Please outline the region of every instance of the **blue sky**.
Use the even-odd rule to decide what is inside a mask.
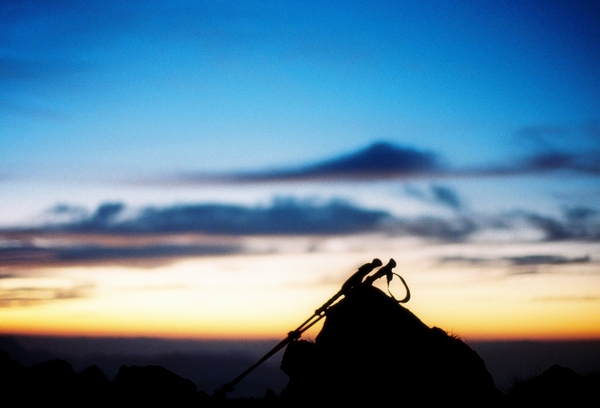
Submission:
[[[538,268],[598,268],[600,227],[600,7],[596,1],[496,2],[454,1],[353,2],[103,1],[5,1],[0,8],[0,284],[2,304],[12,307],[45,299],[86,298],[89,287],[104,287],[102,282],[54,283],[30,299],[28,293],[47,284],[16,281],[47,267],[56,269],[89,266],[173,265],[182,260],[257,255],[271,266],[271,254],[304,254],[300,262],[310,262],[314,254],[350,254],[346,261],[383,255],[369,252],[382,244],[391,255],[404,250],[402,238],[446,247],[422,255],[422,265],[452,259],[467,266],[482,263],[472,252],[474,243],[543,245],[521,249],[507,248],[484,259],[511,275],[523,272],[523,259]],[[589,301],[597,314],[600,293],[579,288],[570,296]]]
[[[48,174],[69,176],[74,169],[98,176],[125,171],[151,174],[182,171],[214,171],[300,164],[352,151],[379,139],[437,152],[456,165],[513,159],[534,149],[596,147],[598,143],[599,47],[598,6],[593,2],[550,2],[543,4],[455,2],[444,4],[437,2],[291,2],[150,2],[103,2],[92,5],[76,2],[5,2],[3,8],[1,102],[3,164],[0,170],[5,177]]]

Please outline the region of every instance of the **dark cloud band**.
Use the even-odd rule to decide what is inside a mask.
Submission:
[[[212,176],[203,174],[187,174],[179,176],[177,180],[182,183],[225,182],[247,183],[262,182],[303,181],[358,180],[372,180],[398,178],[406,178],[444,173],[446,169],[440,163],[439,159],[434,153],[423,151],[410,147],[403,147],[384,142],[378,142],[362,150],[312,164],[290,169],[280,169]]]
[[[482,167],[452,168],[446,165],[436,153],[419,150],[413,147],[399,146],[385,142],[377,142],[366,148],[355,152],[319,162],[294,168],[244,172],[229,174],[188,173],[169,178],[168,183],[192,184],[223,183],[269,183],[303,181],[317,182],[332,181],[365,181],[398,179],[468,177],[481,177],[538,174],[543,174],[560,171],[568,171],[581,174],[600,175],[600,149],[592,149],[582,152],[554,151],[531,151],[520,159],[514,158],[503,163],[490,163]],[[457,210],[461,204],[451,191],[443,189],[434,189],[435,199]]]
[[[252,207],[228,204],[193,204],[143,208],[133,216],[123,203],[104,203],[91,213],[85,212],[81,208],[59,205],[50,210],[61,220],[42,227],[5,230],[0,232],[4,244],[0,248],[0,266],[40,266],[44,265],[162,263],[179,258],[244,253],[253,250],[246,247],[242,238],[257,236],[327,236],[378,233],[384,236],[404,236],[417,237],[436,242],[463,242],[472,238],[478,232],[491,230],[516,231],[524,225],[540,232],[540,240],[551,241],[577,240],[600,241],[600,212],[590,208],[566,208],[562,217],[550,216],[531,212],[517,211],[485,219],[458,213],[446,217],[436,216],[401,218],[382,210],[362,208],[344,201],[334,200],[323,204],[282,198],[274,200],[270,206]],[[574,263],[565,259],[546,257],[504,259],[515,266],[540,264]],[[438,186],[433,198],[453,208],[461,203],[455,192]]]
[[[146,207],[137,216],[126,219],[120,218],[125,207],[120,203],[107,203],[102,205],[91,215],[78,220],[48,227],[55,230],[75,232],[92,232],[142,234],[165,233],[198,233],[236,235],[264,235],[283,234],[288,235],[311,234],[342,234],[363,232],[377,229],[382,222],[391,216],[387,211],[363,209],[342,201],[334,201],[321,205],[301,202],[293,199],[276,199],[270,207],[249,207],[226,204],[203,204],[177,205],[164,208]]]

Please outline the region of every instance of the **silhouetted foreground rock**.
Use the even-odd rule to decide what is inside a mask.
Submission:
[[[282,398],[293,402],[325,401],[330,402],[351,402],[402,403],[412,405],[425,405],[452,401],[464,405],[490,406],[500,404],[504,395],[495,388],[493,379],[480,356],[462,341],[437,328],[430,328],[409,311],[378,289],[364,284],[350,293],[329,311],[322,329],[314,343],[299,341],[291,343],[285,351],[281,368],[290,377],[288,386],[282,393]]]

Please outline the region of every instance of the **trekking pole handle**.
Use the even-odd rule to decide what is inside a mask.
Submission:
[[[397,265],[394,259],[390,259],[390,260],[386,265],[382,267],[374,274],[366,277],[364,281],[362,282],[363,284],[372,285],[375,280],[379,279],[384,276],[390,276],[393,274],[392,269]]]
[[[381,259],[374,258],[372,262],[363,265],[349,278],[346,281],[342,286],[342,288],[330,299],[318,309],[315,312],[313,316],[318,316],[323,314],[338,298],[345,294],[351,289],[361,283],[364,277],[370,273],[374,269],[382,265]],[[308,321],[298,328],[301,329],[303,325],[308,323]]]

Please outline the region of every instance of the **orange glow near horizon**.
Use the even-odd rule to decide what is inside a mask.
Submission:
[[[85,288],[78,296],[36,301],[25,305],[15,304],[0,308],[0,333],[6,334],[105,337],[152,337],[182,339],[281,339],[305,320],[336,292],[357,267],[377,256],[385,262],[393,256],[398,264],[396,271],[407,280],[413,297],[405,306],[429,326],[437,326],[466,340],[507,340],[600,339],[600,280],[596,263],[580,265],[548,265],[531,272],[498,263],[484,266],[432,263],[432,252],[437,258],[456,251],[456,247],[429,247],[400,251],[363,252],[277,254],[202,258],[149,269],[125,267],[76,267],[49,269],[40,272],[38,281],[31,277],[29,291],[37,284],[40,289],[62,285]],[[469,251],[484,256],[503,250],[497,246],[474,247],[461,254],[466,257]],[[318,326],[305,333],[304,338],[314,339],[318,331]],[[9,278],[0,282],[4,289],[11,285]],[[13,282],[14,287],[24,287],[22,282]]]

